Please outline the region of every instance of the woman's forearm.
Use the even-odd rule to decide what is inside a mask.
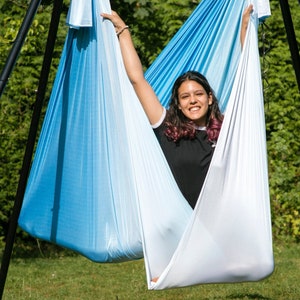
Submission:
[[[117,35],[119,39],[121,51],[123,59],[127,74],[130,80],[134,84],[139,80],[144,77],[142,65],[133,43],[129,29],[129,28],[116,12],[112,11],[112,14],[101,13],[102,17],[110,20],[113,24],[115,28]]]
[[[253,10],[253,5],[251,4],[244,10],[242,18],[242,21],[240,33],[240,37],[241,47],[243,48],[244,43],[248,26],[249,22],[250,16]]]
[[[140,101],[149,120],[151,124],[155,124],[160,119],[163,112],[163,108],[152,88],[149,84],[145,79],[142,65],[139,57],[135,49],[131,36],[130,32],[124,21],[119,17],[117,13],[113,11],[112,14],[108,14],[102,13],[101,15],[105,18],[110,20],[113,24],[116,30],[116,34],[118,35],[121,51],[124,64],[128,77],[131,82],[136,94]]]
[[[127,74],[132,84],[134,84],[139,80],[143,79],[144,78],[144,74],[142,65],[139,57],[134,46],[131,36],[130,31],[126,29],[118,36],[122,55]]]

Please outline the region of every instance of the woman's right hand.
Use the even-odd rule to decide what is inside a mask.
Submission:
[[[103,13],[101,13],[101,15],[102,17],[111,21],[115,28],[117,34],[119,32],[126,27],[126,25],[125,23],[118,14],[114,11],[113,10],[111,14]]]

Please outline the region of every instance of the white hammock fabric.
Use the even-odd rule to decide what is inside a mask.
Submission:
[[[153,238],[146,237],[154,235],[149,216],[156,214],[150,203],[141,202],[141,215],[146,243],[145,258],[148,274],[148,280],[149,288],[162,289],[201,283],[250,281],[261,279],[273,272],[272,238],[270,219],[268,180],[266,154],[264,127],[264,112],[262,90],[260,78],[260,64],[258,52],[256,22],[258,18],[252,18],[247,35],[244,48],[227,108],[219,140],[201,193],[193,214],[175,252],[171,257],[163,256],[159,249],[166,247]],[[149,252],[160,258],[159,264],[148,254]],[[159,276],[157,283],[151,283],[150,279]]]
[[[230,69],[229,83],[221,75],[217,93],[226,107],[225,118],[221,133],[205,183],[194,212],[179,191],[158,143],[140,104],[126,75],[117,39],[111,22],[100,19],[100,12],[110,12],[109,1],[73,1],[68,22],[72,27],[93,25],[92,29],[84,28],[70,30],[35,156],[19,220],[20,226],[32,235],[72,249],[95,261],[101,262],[134,259],[144,255],[149,289],[159,289],[211,282],[231,282],[259,280],[269,275],[273,269],[272,241],[270,215],[264,116],[257,42],[257,10],[252,18],[241,59],[235,46],[228,63],[223,63],[220,73]],[[232,5],[240,13],[245,5],[243,1],[222,0],[217,3],[221,6]],[[214,68],[207,67],[209,81],[218,70],[214,61]],[[256,0],[253,4],[263,3],[262,7],[269,14],[268,2]],[[215,1],[203,0],[204,5],[216,5]],[[237,39],[237,30],[233,30],[232,40]],[[172,77],[183,71],[179,69],[172,72]],[[78,18],[74,7],[80,8],[81,12]],[[88,7],[94,8],[86,14],[81,14]],[[160,278],[155,284],[150,280],[156,277]],[[238,20],[231,27],[238,29]],[[149,69],[149,82],[153,80]]]

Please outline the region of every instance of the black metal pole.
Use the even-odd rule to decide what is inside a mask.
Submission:
[[[36,14],[38,8],[40,4],[41,0],[32,0],[25,16],[22,24],[20,28],[17,36],[15,40],[12,48],[10,52],[5,65],[0,76],[0,98],[2,94],[7,82],[10,75],[13,69],[26,37],[29,29]]]
[[[299,51],[296,38],[292,19],[288,2],[288,0],[280,0],[280,4],[283,18],[286,30],[287,36],[288,41],[294,68],[299,91],[300,93],[300,60]]]
[[[53,8],[52,15],[45,52],[36,99],[29,131],[28,139],[25,152],[17,191],[12,214],[10,219],[6,243],[2,259],[0,274],[0,300],[2,297],[7,275],[14,242],[16,231],[18,224],[18,220],[22,205],[31,164],[37,133],[44,98],[51,65],[54,48],[63,2],[63,0],[55,0]]]

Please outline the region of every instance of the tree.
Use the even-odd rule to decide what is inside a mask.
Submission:
[[[287,40],[286,31],[284,25],[280,7],[278,1],[271,1],[272,16],[266,22],[267,26],[266,31],[269,48],[265,59],[267,60],[263,71],[266,73],[265,89],[266,107],[266,119],[268,150],[269,164],[270,191],[273,223],[274,236],[283,238],[289,236],[294,240],[300,241],[300,219],[299,215],[300,207],[300,187],[299,180],[300,172],[299,168],[300,164],[300,142],[298,137],[300,126],[299,114],[300,104],[300,95],[298,89]],[[289,1],[291,12],[299,48],[300,28],[300,9],[299,4],[294,1]]]

